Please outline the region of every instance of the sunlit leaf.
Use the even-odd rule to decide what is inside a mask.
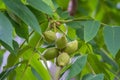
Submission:
[[[40,40],[41,36],[37,33],[36,32],[32,34],[29,41],[28,45],[34,48],[38,41]]]
[[[51,78],[48,72],[43,65],[38,59],[39,59],[39,55],[37,54],[36,53],[33,57],[32,61],[31,62],[31,66],[36,70],[43,80],[51,80]]]
[[[26,68],[26,66],[26,64],[21,64],[20,66],[16,68],[16,80],[27,80],[25,79],[32,80],[37,80],[37,79],[33,74],[31,70],[31,69],[30,65],[29,67]],[[27,68],[26,69],[26,70],[24,69]],[[25,72],[23,71],[25,70]]]
[[[2,10],[6,9],[5,5],[2,0],[0,0],[0,9]]]
[[[74,29],[70,27],[68,29],[68,33],[67,33],[69,37],[69,38],[74,39],[76,38],[76,33]]]
[[[25,52],[23,56],[23,58],[29,60],[30,58],[31,57],[32,57],[30,63],[30,64],[37,72],[41,77],[43,80],[50,80],[51,78],[48,72],[45,68],[41,62],[42,61],[39,61],[40,56],[38,55],[40,54],[35,53],[31,50],[29,50]],[[30,75],[25,73],[21,75],[23,75],[27,75],[26,76],[29,77],[28,75]],[[24,77],[25,80],[25,76]],[[34,54],[34,55],[33,56],[33,54]],[[30,71],[31,71],[31,70],[30,69]],[[33,74],[33,76],[34,76],[34,75]]]

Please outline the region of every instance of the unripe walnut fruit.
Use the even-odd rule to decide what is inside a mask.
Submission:
[[[63,35],[59,37],[56,39],[56,44],[55,44],[58,49],[62,49],[66,47],[67,43],[67,40],[65,36]]]
[[[66,49],[65,47],[64,52],[66,52],[70,54],[74,52],[78,49],[78,42],[79,41],[75,40],[73,41],[72,41],[68,43],[67,44]]]
[[[46,42],[51,43],[55,41],[56,39],[56,33],[52,31],[45,31],[43,34],[43,38],[44,38]]]
[[[54,48],[50,48],[46,49],[43,53],[43,57],[47,60],[49,60],[53,59],[59,55],[59,52],[57,48],[53,47]]]
[[[67,65],[68,64],[70,60],[70,56],[65,52],[61,53],[57,58],[57,62],[58,66],[62,66],[60,67]]]

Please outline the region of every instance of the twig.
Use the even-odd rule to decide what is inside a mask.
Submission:
[[[87,62],[88,65],[93,74],[96,74],[92,67],[91,66],[89,62]]]
[[[94,20],[94,19],[90,17],[88,18],[78,18],[66,20],[54,20],[50,22],[53,23],[57,23],[55,22],[66,23],[76,21],[83,21]],[[104,26],[108,26],[109,25],[101,22],[100,24]]]
[[[63,20],[53,20],[53,22],[57,22],[64,23],[75,21],[82,21],[91,20],[95,20],[91,18],[75,18],[75,19]]]
[[[25,43],[26,41],[25,39],[21,45],[20,45],[19,49],[21,49]],[[34,31],[33,31],[29,34],[29,38],[33,33]]]

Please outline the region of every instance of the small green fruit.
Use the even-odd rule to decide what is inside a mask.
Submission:
[[[68,43],[65,49],[64,48],[64,52],[66,52],[70,54],[74,52],[78,49],[78,41],[76,40],[73,41]]]
[[[68,64],[70,60],[70,56],[66,53],[64,52],[60,54],[57,58],[57,62],[58,66],[64,66]]]
[[[63,34],[62,36],[56,39],[56,44],[55,44],[58,49],[62,49],[66,47],[67,43],[67,40],[65,36]]]
[[[47,60],[49,60],[53,59],[59,55],[59,52],[57,48],[53,47],[54,48],[50,48],[46,49],[43,53],[43,57]]]
[[[43,33],[44,38],[46,42],[51,43],[55,41],[57,37],[56,38],[56,33],[52,31],[47,31]]]

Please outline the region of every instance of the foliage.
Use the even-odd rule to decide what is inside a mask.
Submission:
[[[74,11],[77,10],[75,14],[71,14],[67,9],[70,1],[68,0],[0,0],[0,65],[2,65],[3,56],[7,50],[10,54],[7,60],[7,64],[4,68],[0,75],[0,80],[27,80],[25,79],[32,80],[69,80],[73,79],[78,80],[120,80],[120,23],[120,4],[119,0],[78,0],[76,8]],[[57,65],[56,58],[57,60],[57,56],[47,60],[44,58],[42,53],[47,49],[51,47],[56,47],[55,39],[52,43],[49,43],[45,40],[44,32],[48,31],[50,30],[56,33],[57,37],[61,35],[61,34],[65,36],[65,41],[67,37],[67,41],[65,42],[65,46],[61,45],[63,41],[59,41],[59,45],[63,48],[58,50],[60,52],[64,51],[63,47],[66,47],[67,42],[70,42],[76,40],[78,41],[78,50],[76,46],[74,53],[70,54],[71,61],[67,65],[61,66]],[[56,65],[51,65],[52,67],[55,66],[54,69],[55,72],[52,72],[52,68],[48,67],[48,61]],[[20,43],[14,38],[18,37],[24,41]],[[48,34],[47,38],[53,39],[54,35],[50,36],[52,34]]]

